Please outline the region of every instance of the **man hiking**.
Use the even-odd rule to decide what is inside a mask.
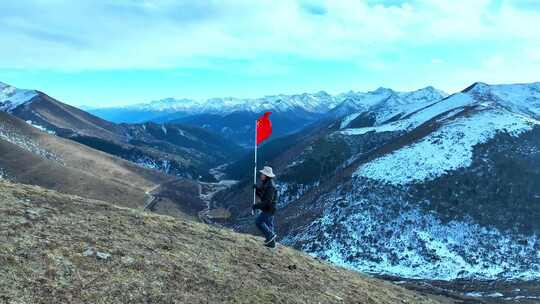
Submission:
[[[274,215],[276,209],[277,191],[273,179],[275,176],[271,167],[266,166],[260,171],[261,186],[253,185],[256,190],[256,195],[260,198],[260,203],[254,204],[252,209],[256,210],[258,209],[262,211],[257,217],[255,223],[258,228],[266,238],[265,242],[265,246],[275,249],[276,243],[275,241],[277,236],[275,232]]]

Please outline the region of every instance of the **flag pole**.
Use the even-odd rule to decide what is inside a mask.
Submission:
[[[256,185],[257,181],[256,177],[257,175],[257,119],[255,122],[255,132],[254,151],[254,176],[253,174],[254,180],[254,185]],[[256,203],[256,190],[254,187],[253,192],[253,205],[257,204]],[[255,215],[255,213],[253,209],[252,210],[252,215]]]

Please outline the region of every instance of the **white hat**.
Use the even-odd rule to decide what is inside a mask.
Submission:
[[[262,170],[258,171],[268,177],[273,178],[275,177],[275,173],[274,175],[272,168],[268,166],[265,166]]]

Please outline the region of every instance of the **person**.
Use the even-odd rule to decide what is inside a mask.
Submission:
[[[261,187],[254,185],[254,189],[256,190],[256,195],[260,198],[260,203],[254,204],[253,207],[254,210],[261,210],[261,213],[257,217],[255,223],[257,227],[263,234],[265,238],[265,246],[272,248],[275,248],[277,235],[275,232],[274,215],[276,210],[277,192],[273,179],[275,176],[271,167],[265,166],[260,172]]]

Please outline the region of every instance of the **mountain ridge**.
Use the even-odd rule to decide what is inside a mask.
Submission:
[[[85,195],[91,198],[113,200],[117,203],[126,206],[141,206],[147,198],[145,191],[150,189],[156,185],[167,180],[165,176],[159,173],[141,168],[136,165],[69,140],[48,133],[27,123],[11,114],[0,112],[0,149],[1,153],[0,168],[3,172],[3,178],[19,182],[34,184],[72,194]]]
[[[287,149],[269,161],[278,173],[282,215],[278,223],[284,242],[315,255],[358,270],[378,272],[404,277],[418,277],[449,280],[469,277],[478,278],[536,278],[540,270],[532,266],[539,264],[535,251],[540,243],[538,239],[540,214],[538,208],[539,188],[540,143],[537,139],[540,124],[536,117],[540,108],[539,83],[489,86],[480,84],[407,112],[398,107],[394,119],[379,121],[366,109],[330,123],[326,130],[308,142],[290,148],[298,151],[289,155]],[[235,206],[230,224],[241,231],[250,231],[245,221],[244,207]],[[241,188],[235,192],[216,196],[222,201],[242,201],[248,190]],[[467,235],[474,248],[466,246],[458,231]],[[491,243],[504,249],[494,251]],[[512,191],[504,192],[505,187],[511,187]]]
[[[168,174],[193,178],[200,176],[210,181],[213,177],[207,171],[235,153],[241,152],[241,148],[233,143],[224,140],[207,130],[193,126],[187,126],[180,124],[158,124],[154,123],[136,124],[117,124],[103,119],[84,111],[61,102],[40,91],[34,91],[30,97],[25,100],[17,97],[17,102],[13,102],[12,97],[22,95],[26,96],[28,91],[5,85],[0,96],[0,110],[15,116],[35,127],[56,135],[73,140],[104,152],[118,156],[147,168],[156,169]]]
[[[160,123],[169,122],[200,126],[221,134],[225,137],[245,147],[251,147],[254,128],[248,121],[253,121],[265,112],[270,111],[276,127],[273,137],[282,137],[298,132],[321,119],[342,117],[367,106],[369,102],[382,101],[393,95],[399,103],[416,103],[423,98],[427,100],[435,101],[448,95],[431,87],[427,87],[415,91],[407,92],[397,92],[390,89],[382,88],[366,93],[352,91],[336,95],[331,95],[323,91],[290,95],[272,95],[260,98],[215,98],[204,100],[175,99],[169,98],[153,102],[117,108],[107,108],[90,110],[93,114],[109,120],[130,122],[151,121]]]
[[[427,91],[437,92],[442,95],[447,95],[447,94],[428,85],[427,87],[416,90],[405,92],[400,92],[387,88],[381,87],[375,90],[364,93],[351,91],[334,95],[321,91],[314,93],[306,93],[287,95],[288,94],[269,95],[257,98],[243,98],[229,97],[202,99],[201,100],[184,98],[179,99],[173,98],[166,98],[145,103],[115,107],[93,107],[92,110],[103,109],[111,109],[115,108],[120,109],[164,111],[187,112],[191,112],[191,114],[226,114],[237,111],[245,111],[258,113],[270,110],[285,112],[298,108],[313,113],[322,113],[327,112],[341,103],[349,96],[361,96],[366,94],[377,95],[381,95],[389,92],[404,95]]]

